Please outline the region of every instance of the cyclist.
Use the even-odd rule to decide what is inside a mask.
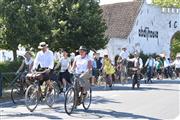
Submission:
[[[23,73],[21,74],[20,75],[18,80],[22,80],[20,81],[25,82],[29,85],[30,85],[30,81],[26,80],[26,78],[25,78],[27,73],[30,73],[32,69],[33,63],[32,54],[30,52],[26,52],[24,56],[23,57],[24,60],[22,61],[21,65],[17,71],[16,74],[17,75],[21,72]]]
[[[160,79],[160,77],[162,73],[163,62],[161,61],[160,57],[157,57],[156,60],[155,64],[156,68],[157,75],[157,79]]]
[[[37,54],[35,58],[33,66],[32,71],[36,71],[37,69],[37,71],[42,73],[41,76],[42,78],[41,85],[45,80],[48,86],[49,84],[49,88],[52,88],[52,85],[50,81],[50,75],[54,66],[54,58],[53,53],[52,51],[48,49],[48,44],[44,43],[46,42],[42,42],[40,43],[39,44],[38,49],[40,49],[40,50]]]
[[[21,72],[25,70],[29,73],[29,71],[30,73],[33,65],[33,63],[32,54],[30,52],[26,52],[24,56],[23,55],[24,60],[22,61],[21,65],[17,71],[16,74],[20,74],[18,73]]]
[[[130,61],[134,63],[134,68],[137,69],[137,73],[136,71],[137,75],[136,77],[138,78],[138,80],[142,79],[141,72],[141,71],[143,67],[143,62],[139,55],[139,53],[135,52],[134,54],[134,58],[130,59],[127,60]]]
[[[112,87],[112,81],[113,77],[112,79],[114,72],[115,74],[115,70],[112,64],[110,59],[109,59],[108,55],[104,55],[103,66],[103,71],[105,74],[108,81],[106,81],[110,88]]]
[[[59,61],[57,65],[56,65],[54,69],[56,70],[57,68],[61,67],[58,80],[60,80],[63,84],[63,91],[64,93],[67,89],[67,82],[70,83],[71,83],[70,78],[70,74],[68,70],[70,68],[71,62],[68,56],[68,51],[65,49],[63,49],[62,52],[63,52],[63,56]]]
[[[164,55],[163,59],[164,67],[164,73],[166,78],[170,77],[172,79],[171,67],[170,64],[171,66],[170,59],[168,57],[167,59]]]
[[[153,73],[155,65],[155,59],[151,56],[153,55],[150,55],[145,64],[145,67],[147,67],[147,74],[148,78],[147,82],[149,82],[149,80],[152,84],[151,78],[153,77]]]
[[[176,60],[171,64],[175,66],[175,70],[176,70],[177,77],[180,77],[180,55],[176,55]]]
[[[76,56],[73,63],[71,70],[72,72],[75,68],[75,73],[79,76],[80,80],[81,93],[84,93],[80,96],[82,97],[85,97],[87,95],[87,91],[90,89],[90,85],[89,80],[92,74],[92,62],[89,56],[88,55],[88,51],[86,47],[84,46],[80,46],[79,51],[79,55]]]

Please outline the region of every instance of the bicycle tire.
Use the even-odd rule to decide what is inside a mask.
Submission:
[[[90,87],[89,92],[90,93],[87,93],[86,98],[88,94],[90,96],[88,96],[89,98],[89,102],[87,106],[86,107],[85,103],[83,99],[83,106],[84,110],[88,110],[91,104],[92,98],[92,89]]]
[[[67,91],[65,95],[65,100],[64,104],[65,112],[69,115],[72,113],[75,107],[75,89],[72,87],[70,87]],[[70,92],[73,92],[74,94],[72,100],[72,107],[70,109],[70,111],[69,111],[67,106],[68,102],[68,100]]]
[[[55,102],[56,94],[54,87],[55,86],[51,86],[53,87],[51,91],[51,92],[52,93],[50,97],[49,88],[46,84],[46,92],[45,101],[47,105],[51,108]],[[49,97],[50,99],[51,100],[48,99]]]
[[[17,86],[17,84],[13,85],[12,89],[11,89],[11,99],[14,104],[17,104],[18,101],[24,97],[25,91],[24,88],[21,89],[21,87],[19,87],[21,85]],[[23,89],[23,90],[22,90]]]
[[[40,102],[38,91],[39,93],[37,86],[35,85],[30,85],[27,89],[25,95],[25,104],[27,109],[31,112],[32,112],[36,109],[38,104],[39,104],[39,100]],[[31,88],[34,88],[33,94],[34,92],[36,96],[35,95],[36,99],[36,102],[33,108],[30,108],[29,104],[28,106],[28,98],[29,94],[28,93],[30,92]]]

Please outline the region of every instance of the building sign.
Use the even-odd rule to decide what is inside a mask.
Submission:
[[[148,28],[150,27],[145,27],[143,30],[141,26],[141,29],[139,29],[139,37],[142,37],[147,38],[148,41],[148,38],[158,38],[158,31],[153,31]]]
[[[178,22],[176,21],[171,22],[173,21],[169,21],[169,28],[177,28],[178,26]]]

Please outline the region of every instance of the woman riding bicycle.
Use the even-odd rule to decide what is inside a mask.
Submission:
[[[56,70],[59,66],[61,67],[58,80],[60,80],[63,84],[63,92],[65,92],[67,87],[67,82],[70,83],[71,83],[70,78],[70,74],[68,70],[71,64],[71,62],[68,56],[68,52],[65,48],[63,51],[63,56],[58,63],[54,69]]]
[[[79,51],[79,55],[78,55],[75,57],[71,70],[72,68],[72,72],[75,68],[75,74],[77,74],[78,75],[80,79],[80,83],[81,91],[83,94],[81,95],[86,96],[87,92],[90,88],[90,85],[89,80],[92,74],[92,62],[88,55],[88,51],[86,47],[82,46],[80,46]]]
[[[22,61],[21,65],[17,71],[16,74],[20,74],[18,73],[21,72],[25,70],[28,72],[32,72],[31,71],[33,64],[32,54],[30,52],[26,52],[24,56],[23,55],[24,60]]]
[[[24,60],[22,61],[21,65],[18,70],[17,69],[16,75],[20,75],[20,79],[18,80],[21,80],[22,82],[26,82],[29,86],[30,82],[29,81],[25,79],[27,73],[30,73],[32,69],[33,65],[33,61],[32,54],[30,52],[26,52],[24,56],[23,57]],[[22,74],[19,74],[20,73]]]

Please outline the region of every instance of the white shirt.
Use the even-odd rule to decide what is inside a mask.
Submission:
[[[164,60],[164,66],[165,68],[171,65],[170,64],[170,63],[168,59]]]
[[[121,51],[120,55],[122,58],[123,59],[128,59],[129,55],[130,54],[126,51]]]
[[[45,53],[42,51],[40,51],[38,52],[34,61],[33,70],[37,68],[38,66],[39,64],[41,68],[46,68],[53,69],[54,65],[54,59],[53,52],[49,50],[48,49]]]
[[[71,59],[62,57],[59,61],[60,65],[61,65],[61,69],[60,72],[65,72],[68,68],[70,64],[70,60]]]
[[[75,57],[76,67],[75,72],[77,73],[75,74],[80,74],[87,71],[88,69],[88,63],[90,60],[89,56],[87,56],[84,58],[83,58],[79,55]]]
[[[139,65],[140,70],[143,66],[143,62],[141,58],[131,58],[133,59],[128,59],[128,61],[134,62],[134,67],[137,67],[138,63]]]
[[[154,67],[155,65],[155,59],[153,57],[152,59],[148,59],[146,62],[145,66]]]
[[[26,57],[24,61],[26,65],[31,65],[33,63],[33,59],[31,57],[29,61],[28,61]]]
[[[175,68],[180,68],[180,60],[177,59],[171,64],[175,65]]]

